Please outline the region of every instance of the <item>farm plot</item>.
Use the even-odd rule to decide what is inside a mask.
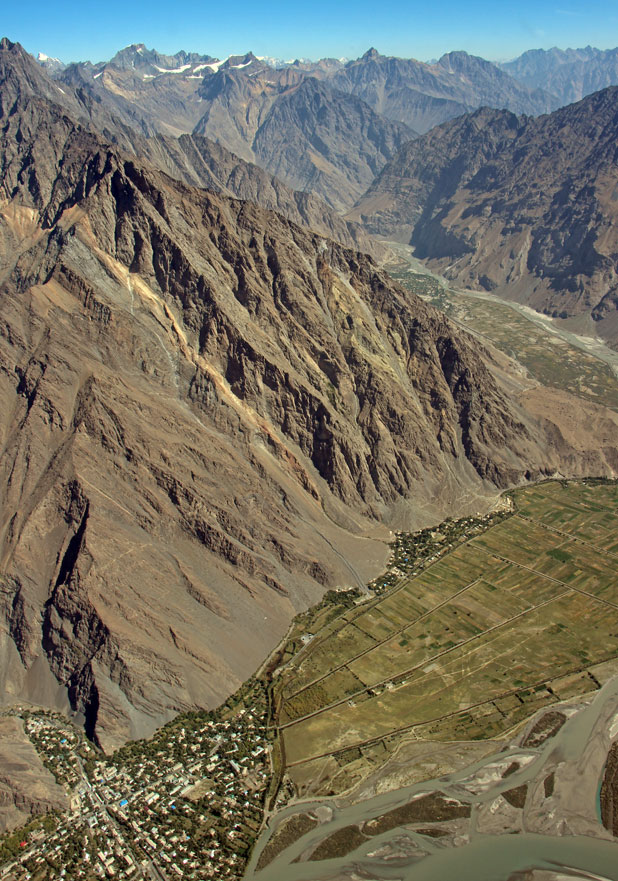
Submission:
[[[600,687],[593,671],[618,657],[618,579],[615,574],[617,561],[606,548],[615,546],[618,533],[618,486],[548,483],[515,492],[516,514],[468,542],[369,606],[351,611],[312,648],[292,676],[283,682],[280,723],[288,773],[304,780],[308,763],[327,784],[351,778],[341,772],[342,767],[362,768],[367,756],[392,751],[404,735],[426,740],[479,740],[499,737],[531,716],[539,707]]]

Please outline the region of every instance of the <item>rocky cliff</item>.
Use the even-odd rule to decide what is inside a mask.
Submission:
[[[565,467],[572,473],[592,468],[552,425],[529,414],[512,398],[517,379],[503,384],[500,364],[438,313],[397,287],[370,259],[254,205],[190,187],[139,161],[76,123],[57,104],[0,90],[0,315],[0,688],[5,700],[16,696],[81,712],[87,732],[106,748],[147,733],[183,709],[215,705],[251,673],[283,634],[293,613],[317,599],[326,587],[360,584],[384,565],[389,526],[414,526],[485,505],[498,488]],[[595,470],[610,473],[610,449],[592,458]]]
[[[405,146],[384,170],[348,217],[364,223],[368,231],[414,244],[416,253],[459,284],[495,290],[555,316],[579,315],[588,320],[588,332],[599,332],[610,340],[618,341],[617,294],[618,207],[617,186],[618,88],[613,87],[539,119],[515,116],[505,111],[481,110],[442,125],[420,139]]]

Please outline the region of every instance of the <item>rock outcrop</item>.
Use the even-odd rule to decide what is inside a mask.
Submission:
[[[45,99],[0,91],[0,278],[0,686],[2,693],[81,712],[88,733],[106,748],[146,734],[183,709],[215,705],[247,678],[283,634],[293,613],[319,598],[326,587],[360,585],[384,565],[389,526],[413,526],[486,505],[500,487],[552,472],[567,460],[571,473],[582,467],[577,453],[547,421],[542,423],[512,400],[513,383],[502,385],[500,363],[440,314],[401,289],[368,258],[252,204],[187,186],[99,138]]]
[[[617,187],[618,88],[612,87],[537,120],[486,108],[447,123],[408,145],[388,164],[348,218],[363,222],[368,231],[414,244],[417,255],[461,285],[495,290],[554,316],[582,316],[609,340],[618,341],[617,296],[618,210]]]

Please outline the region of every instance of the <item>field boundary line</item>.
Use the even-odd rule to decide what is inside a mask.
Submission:
[[[343,704],[371,690],[385,685],[395,678],[404,677],[456,650],[466,646],[475,641],[531,613],[567,596],[570,591],[567,585],[567,590],[521,612],[516,615],[478,633],[425,659],[421,662],[408,669],[398,672],[392,676],[371,685],[304,716],[281,725],[277,729],[281,731],[312,718]]]
[[[608,556],[618,560],[618,555],[606,550],[578,537],[573,534],[557,528],[534,518],[518,513],[513,516],[524,521],[538,525],[545,529],[572,540],[596,551],[602,555]]]
[[[553,681],[576,673],[585,672],[597,665],[614,659],[618,656],[615,652],[591,665],[568,669],[552,679],[543,679],[499,694],[487,700],[472,704],[465,708],[424,721],[401,727],[379,735],[310,757],[290,762],[286,767],[293,767],[341,753],[351,749],[360,748],[385,739],[450,718],[466,713],[473,709],[492,703],[501,699],[525,690],[529,690]],[[556,694],[557,699],[555,703],[559,704],[563,702]],[[443,743],[438,739],[435,743]],[[534,712],[538,712],[538,707]]]
[[[544,578],[590,598],[596,601],[606,605],[618,611],[618,605],[610,600],[606,600],[580,588],[578,588],[552,576],[547,575],[524,564],[519,563],[504,556],[495,551],[483,548],[479,545],[474,545],[488,555],[496,557],[496,558],[509,563],[525,570],[531,572],[541,578]]]
[[[420,622],[456,598],[481,581],[482,579],[478,578],[467,584],[454,594],[431,609],[425,612],[417,618],[408,622],[405,626],[395,631],[388,636],[354,656],[350,658],[344,663],[336,667],[331,668],[328,672],[317,678],[291,694],[284,697],[285,702],[290,700],[314,685],[318,684],[325,679],[334,673],[347,667],[352,663],[394,638],[401,635],[406,630],[410,627]],[[364,634],[371,637],[365,630],[355,625]],[[349,624],[354,625],[355,621],[350,621]]]

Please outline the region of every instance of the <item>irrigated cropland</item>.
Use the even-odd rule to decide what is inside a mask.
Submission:
[[[615,575],[618,558],[618,492],[615,485],[548,482],[513,493],[514,513],[484,531],[481,523],[459,544],[451,539],[452,550],[419,571],[416,567],[386,594],[352,609],[315,634],[282,675],[278,689],[280,700],[279,722],[287,772],[300,794],[340,794],[362,779],[404,740],[441,742],[487,740],[503,737],[543,707],[601,687],[603,665],[618,655],[618,586]],[[433,533],[439,548],[440,530]]]

